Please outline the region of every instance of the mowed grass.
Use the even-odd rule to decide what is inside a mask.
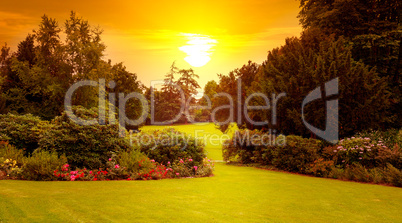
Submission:
[[[398,188],[302,176],[247,167],[228,166],[223,163],[216,163],[215,177],[191,179],[179,179],[152,181],[119,181],[97,182],[56,182],[0,181],[0,222],[402,222],[402,189]],[[195,130],[205,129],[205,134],[221,134],[211,125],[201,126],[188,125],[173,127],[188,133]],[[217,160],[222,160],[220,148],[211,147],[208,143],[206,148],[211,158]],[[145,129],[160,128],[162,127],[145,127]]]

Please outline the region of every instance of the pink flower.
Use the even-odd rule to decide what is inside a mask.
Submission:
[[[190,162],[194,161],[192,160],[194,159],[189,159]]]
[[[181,158],[179,162],[181,163],[185,163],[184,162]]]
[[[149,161],[154,162],[156,161],[153,159]]]
[[[167,164],[170,165],[171,164],[169,160]]]
[[[119,165],[117,163],[114,168],[117,169],[119,168]]]
[[[197,171],[198,167],[196,166],[194,166],[195,171]]]
[[[107,160],[111,161],[113,159],[110,158]]]
[[[89,174],[92,174],[92,171],[89,171]]]
[[[177,173],[175,174],[178,176],[181,174]]]

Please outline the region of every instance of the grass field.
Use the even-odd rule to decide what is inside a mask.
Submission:
[[[151,181],[70,182],[0,181],[0,222],[402,222],[402,189],[398,188],[302,176],[247,167],[228,166],[222,163],[216,163],[215,177],[191,179],[179,179]],[[197,129],[203,129],[205,134],[221,134],[213,125],[198,126],[194,125],[175,126],[175,128],[190,133]],[[222,160],[220,147],[207,145],[208,157],[217,160]],[[161,127],[145,127],[146,130]]]

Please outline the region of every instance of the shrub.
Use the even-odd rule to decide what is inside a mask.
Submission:
[[[194,166],[195,175],[203,177],[210,176],[213,174],[214,168],[214,163],[210,160],[208,158],[204,158],[203,164],[197,167],[197,168]]]
[[[236,161],[244,164],[251,163],[259,163],[265,165],[272,165],[282,170],[303,173],[307,173],[314,161],[320,158],[319,154],[321,147],[321,143],[319,140],[311,139],[307,139],[297,136],[289,136],[285,137],[281,135],[275,138],[258,130],[248,131],[250,130],[242,130],[236,132],[230,140],[226,141],[223,147],[223,156],[225,161]]]
[[[402,129],[398,130],[399,129],[389,129],[385,131],[374,130],[366,131],[357,134],[356,137],[366,138],[370,138],[372,140],[376,142],[381,141],[389,148],[393,148],[394,146],[398,146],[400,149],[402,146]]]
[[[276,146],[273,152],[273,157],[272,164],[276,167],[283,170],[294,172],[303,173],[307,173],[310,166],[316,160],[319,158],[319,153],[321,146],[321,141],[313,139],[308,139],[297,136],[286,136],[286,145],[277,147]]]
[[[246,129],[242,130],[236,131],[233,135],[232,139],[228,140],[224,143],[222,151],[224,160],[227,161],[239,162],[243,164],[254,163],[266,164],[267,165],[271,164],[273,157],[273,151],[276,145],[281,144],[280,139],[285,137],[284,136],[273,138],[273,136],[265,133],[258,130],[250,130]]]
[[[384,169],[382,168],[377,167],[368,170],[370,178],[370,182],[376,183],[377,184],[384,183],[387,181],[384,178]]]
[[[115,165],[119,165],[120,167],[124,168],[128,175],[132,176],[137,175],[139,174],[137,173],[149,172],[154,166],[153,162],[144,154],[138,150],[134,149],[133,149],[129,151],[124,151],[120,152],[117,156],[115,156],[116,161]]]
[[[14,147],[13,145],[9,145],[8,142],[4,142],[0,141],[0,157],[6,159],[11,159],[16,161],[17,163],[17,165],[22,165],[23,161],[23,151]]]
[[[364,166],[359,163],[355,163],[348,168],[350,168],[351,176],[350,180],[353,180],[361,182],[370,182],[370,176],[369,172]]]
[[[129,141],[119,136],[119,127],[117,124],[113,125],[109,124],[105,125],[93,124],[95,125],[79,125],[70,120],[66,113],[63,113],[62,115],[52,120],[52,128],[47,131],[40,140],[39,143],[40,148],[49,151],[55,151],[59,154],[65,154],[68,160],[68,163],[74,168],[81,168],[85,167],[89,169],[93,169],[104,168],[109,157],[114,153],[127,150],[131,148]],[[75,115],[85,120],[97,118],[98,116],[95,109],[89,110],[82,107],[76,107],[73,109]]]
[[[54,174],[54,170],[61,168],[67,161],[66,157],[64,156],[59,157],[57,153],[40,150],[35,150],[31,156],[24,159],[23,171],[22,174],[25,179],[32,180],[41,180],[45,181],[50,180],[55,180]]]
[[[401,152],[395,146],[394,150],[389,149],[382,141],[375,141],[369,138],[355,137],[350,137],[352,138],[343,139],[339,142],[337,146],[330,146],[323,149],[323,157],[333,160],[335,164],[340,166],[343,168],[350,165],[355,164],[359,164],[367,168],[372,168],[380,166],[383,167],[389,162],[398,167],[401,165]]]
[[[49,127],[48,123],[47,121],[43,121],[38,117],[34,116],[30,114],[24,115],[19,115],[7,114],[5,115],[0,115],[0,133],[2,140],[8,140],[11,144],[15,146],[19,149],[25,149],[25,155],[29,155],[38,147],[38,143],[41,136]]]
[[[179,160],[182,158],[189,158],[193,159],[196,165],[202,164],[202,160],[206,157],[204,150],[204,146],[202,142],[194,138],[183,133],[177,131],[173,129],[165,129],[149,132],[141,132],[131,136],[132,142],[140,148],[140,151],[147,155],[151,159],[152,159],[161,164],[165,164]]]
[[[399,170],[390,164],[387,164],[387,169],[385,173],[385,177],[387,181],[388,182],[395,186],[400,187],[402,187],[402,171]]]
[[[0,158],[0,172],[2,172],[1,176],[0,174],[0,179],[4,173],[4,176],[2,177],[11,178],[18,178],[21,172],[22,172],[21,169],[17,163],[17,161],[12,159],[5,159],[1,157]]]
[[[318,158],[320,159],[315,160],[313,164],[310,164],[310,166],[307,170],[307,173],[311,174],[315,176],[322,177],[327,177],[330,173],[332,169],[334,166],[334,162],[331,160],[325,160],[322,158]]]

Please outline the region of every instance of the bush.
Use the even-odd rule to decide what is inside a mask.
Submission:
[[[35,150],[31,156],[24,159],[23,171],[22,174],[25,179],[30,180],[44,180],[42,181],[54,180],[56,179],[53,174],[54,174],[54,170],[59,169],[67,162],[67,158],[64,156],[59,157],[57,153],[39,150]]]
[[[307,173],[312,163],[319,158],[319,153],[321,146],[321,141],[313,139],[308,139],[297,136],[286,136],[286,145],[279,147],[275,147],[272,163],[274,166],[280,169],[292,172]]]
[[[319,140],[311,139],[307,139],[297,136],[289,136],[285,137],[281,135],[275,138],[258,130],[248,131],[250,130],[242,130],[236,132],[230,140],[226,141],[223,147],[223,156],[225,161],[235,161],[244,164],[253,163],[257,163],[265,165],[272,165],[282,170],[301,173],[307,173],[316,160],[320,158],[321,143]],[[320,170],[312,170],[313,172]]]
[[[38,117],[34,116],[30,114],[24,115],[19,115],[8,114],[4,115],[0,115],[0,133],[2,140],[8,140],[11,144],[15,146],[19,149],[25,149],[25,155],[29,155],[38,147],[38,143],[41,136],[49,127],[47,121],[43,121]]]
[[[390,164],[387,164],[387,170],[385,173],[387,182],[392,184],[393,185],[398,187],[402,187],[402,171],[399,170]]]
[[[165,165],[169,162],[174,162],[186,158],[190,158],[194,160],[194,164],[197,165],[202,164],[203,158],[207,157],[206,156],[204,150],[204,146],[202,142],[194,138],[183,133],[181,133],[173,129],[165,129],[149,132],[143,132],[133,135],[131,139],[135,145],[139,147],[141,152],[145,154],[151,159],[155,160],[157,162]]]
[[[375,141],[367,137],[366,138],[358,137],[350,137],[352,138],[343,139],[335,146],[330,146],[323,149],[323,157],[334,161],[335,165],[338,165],[344,168],[347,166],[354,164],[358,164],[362,165],[366,168],[385,167],[388,162],[394,165],[399,168],[401,165],[401,160],[402,154],[399,150],[397,146],[392,150],[385,145],[382,141]]]
[[[109,124],[105,125],[101,125],[97,124],[93,125],[79,125],[70,120],[66,113],[65,113],[51,121],[52,128],[47,131],[39,141],[39,145],[41,149],[49,151],[55,151],[59,154],[65,154],[68,160],[68,163],[74,168],[81,168],[85,167],[89,169],[93,169],[104,168],[109,157],[111,157],[112,153],[116,153],[130,149],[131,147],[127,139],[119,137],[119,127],[117,124],[113,125]],[[97,113],[95,109],[89,110],[82,107],[74,107],[74,114],[79,117],[86,120],[93,119],[98,117]]]
[[[0,141],[0,157],[6,159],[11,159],[16,161],[18,166],[23,164],[23,151],[14,147],[13,145],[9,145],[8,142],[4,142]]]
[[[360,133],[355,136],[358,137],[365,138],[369,138],[372,140],[376,142],[380,141],[384,143],[388,148],[392,148],[397,145],[400,149],[402,146],[402,129],[398,130],[399,129],[389,129],[385,131],[374,130],[366,131]]]
[[[226,161],[239,162],[243,164],[253,163],[257,163],[266,165],[270,165],[272,161],[273,157],[273,150],[275,149],[275,145],[280,145],[285,143],[280,140],[285,138],[282,136],[278,136],[277,138],[273,138],[273,136],[265,133],[258,130],[250,130],[246,129],[242,130],[236,131],[233,135],[232,139],[228,140],[224,143],[222,151],[223,153],[223,159]]]
[[[23,151],[17,149],[13,146],[8,144],[8,142],[4,142],[0,141],[0,179],[3,178],[19,178],[22,171],[21,167],[23,163]]]
[[[311,174],[315,176],[322,177],[328,177],[331,171],[334,166],[334,162],[331,160],[327,161],[322,158],[318,158],[320,159],[315,160],[313,164],[310,164],[310,166],[307,170],[307,173]]]
[[[129,151],[123,151],[119,153],[116,157],[116,162],[111,165],[119,165],[124,172],[128,175],[135,178],[135,177],[144,173],[148,173],[154,167],[154,163],[144,154],[138,150],[134,149],[133,149]],[[112,160],[114,160],[113,157]]]

